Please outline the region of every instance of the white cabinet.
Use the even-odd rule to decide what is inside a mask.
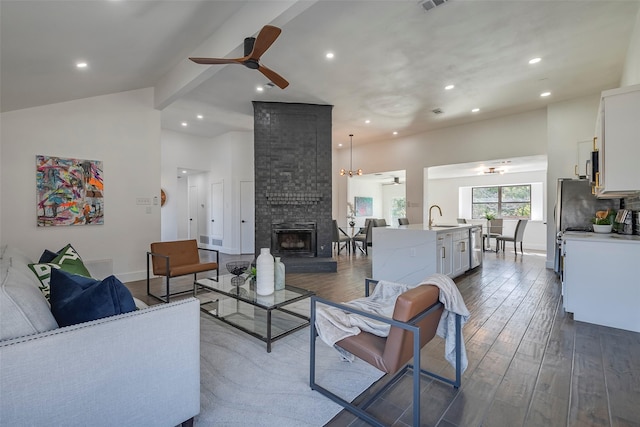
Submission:
[[[452,263],[452,277],[456,277],[466,272],[469,268],[469,237],[468,230],[467,230],[454,233],[453,237],[452,256],[453,256]]]
[[[607,241],[592,239],[568,239],[564,241],[563,303],[565,310],[574,314],[574,320],[633,331],[640,332],[640,283],[638,279],[640,275],[640,242],[621,241],[612,237]]]
[[[599,111],[600,121],[597,125],[599,153],[599,171],[596,181],[596,189],[598,197],[619,197],[624,194],[640,191],[640,169],[637,164],[640,157],[640,85],[635,85],[603,92]]]
[[[437,263],[437,272],[451,277],[453,272],[452,267],[452,257],[453,237],[453,233],[448,232],[437,233],[436,249]]]

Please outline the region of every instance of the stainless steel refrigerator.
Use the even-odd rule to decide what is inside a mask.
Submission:
[[[618,210],[620,206],[620,199],[598,199],[591,191],[591,183],[587,180],[579,180],[562,178],[558,180],[556,204],[554,210],[554,216],[556,228],[556,235],[557,241],[555,259],[555,271],[559,273],[561,269],[560,248],[562,234],[566,231],[581,231],[588,232],[592,231],[592,224],[591,219],[595,217],[596,211],[611,209],[614,212]]]

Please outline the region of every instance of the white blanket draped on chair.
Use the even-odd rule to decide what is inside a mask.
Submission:
[[[437,330],[437,335],[445,339],[445,359],[455,367],[455,341],[456,337],[455,316],[450,314],[461,314],[462,326],[469,319],[469,312],[453,280],[443,274],[434,274],[415,285],[410,285],[385,281],[379,281],[370,296],[356,299],[344,304],[363,311],[386,317],[392,318],[396,300],[404,292],[421,285],[436,285],[440,290],[439,300],[445,305]],[[378,336],[385,337],[389,335],[390,325],[333,307],[318,307],[316,317],[316,327],[319,335],[323,342],[330,346],[335,347],[346,360],[353,361],[354,356],[334,344],[342,339],[358,334],[362,331],[368,332]],[[462,342],[461,355],[461,363],[462,373],[466,369],[468,362],[463,338]]]

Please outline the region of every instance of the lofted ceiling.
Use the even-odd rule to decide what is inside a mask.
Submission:
[[[232,131],[250,131],[253,127],[253,101],[298,102],[333,105],[333,144],[347,143],[350,132],[355,134],[353,145],[385,140],[489,118],[526,111],[618,86],[640,1],[516,1],[452,0],[427,11],[416,0],[250,1],[191,0],[187,1],[77,0],[1,0],[0,5],[0,106],[3,112],[146,87],[155,87],[156,107],[162,111],[162,128],[210,138]],[[244,37],[255,35],[265,23],[282,28],[282,34],[262,57],[262,63],[285,77],[291,85],[284,90],[266,87],[260,94],[255,88],[269,83],[261,73],[238,65],[201,66],[189,62],[187,56],[240,57]],[[75,61],[86,60],[89,68],[77,71]],[[541,57],[539,64],[527,64],[532,57]],[[336,56],[330,61],[324,57],[330,50]],[[543,91],[551,91],[551,96],[540,98]],[[451,83],[455,89],[443,89]]]

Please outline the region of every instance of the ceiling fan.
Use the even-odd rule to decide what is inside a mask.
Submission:
[[[385,183],[381,185],[397,185],[401,184],[400,179],[399,177],[393,177],[393,181],[389,183]]]
[[[250,37],[244,39],[244,57],[240,58],[202,58],[190,57],[189,59],[195,63],[207,65],[220,64],[241,64],[251,69],[256,69],[266,76],[269,80],[282,89],[285,89],[289,84],[284,78],[272,70],[259,63],[260,58],[264,53],[273,43],[281,33],[281,29],[270,25],[265,25],[260,31],[256,38]]]

